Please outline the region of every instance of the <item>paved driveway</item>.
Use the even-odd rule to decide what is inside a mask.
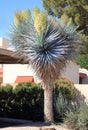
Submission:
[[[57,130],[68,130],[63,124],[61,125],[56,125],[46,126],[44,122],[34,122],[26,120],[20,120],[14,119],[4,118],[0,118],[0,130],[40,130],[40,128],[55,128]]]
[[[63,126],[59,125],[55,125],[47,126],[43,126],[38,124],[34,124],[33,126],[33,123],[30,127],[30,124],[23,124],[25,125],[17,126],[10,127],[4,128],[0,128],[0,130],[40,130],[40,128],[55,128],[57,130],[69,130]]]

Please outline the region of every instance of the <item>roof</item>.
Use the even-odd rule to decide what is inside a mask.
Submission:
[[[13,51],[5,49],[0,48],[0,64],[19,64],[23,63],[26,64],[22,61],[24,60],[19,56],[17,55],[15,51]]]
[[[34,82],[34,77],[32,76],[17,76],[17,77],[14,83],[18,83],[27,82]]]
[[[79,77],[84,78],[87,76],[88,76],[88,70],[84,68],[79,68]]]
[[[88,70],[84,68],[79,68],[79,73],[82,73],[87,75],[88,77]]]
[[[79,73],[79,77],[81,78],[85,78],[87,75],[84,73]]]

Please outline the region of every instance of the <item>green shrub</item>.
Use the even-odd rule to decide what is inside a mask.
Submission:
[[[55,82],[54,95],[54,110],[55,120],[58,121],[63,121],[64,116],[65,118],[66,113],[72,109],[72,102],[74,98],[75,94],[75,90],[73,82],[71,82],[71,81],[64,78],[61,78]]]
[[[22,83],[18,83],[16,86],[16,88],[19,87],[26,87],[24,86],[28,87],[32,87],[33,85],[33,83],[31,82],[26,82]]]
[[[58,80],[56,80],[55,85],[55,87],[59,89],[60,92],[61,90],[62,94],[63,95],[65,95],[63,96],[69,100],[72,100],[73,99],[75,95],[75,91],[74,84],[73,82],[65,78],[62,78],[62,77]]]
[[[59,121],[59,122],[63,121],[63,117],[64,118],[66,113],[69,109],[68,106],[68,102],[63,96],[61,92],[59,92],[57,98],[54,96],[54,113],[55,121]]]
[[[13,110],[16,114],[13,115],[18,115],[18,118],[24,118],[32,120],[43,120],[43,91],[39,85],[40,84],[30,83],[21,83],[23,84],[18,84],[14,90],[15,98],[15,103],[13,109]],[[15,111],[14,111],[14,107],[16,107]]]
[[[64,121],[64,122],[67,126],[69,129],[79,130],[78,129],[77,124],[78,116],[76,112],[68,112],[66,115],[66,117]]]
[[[41,89],[41,84],[38,84],[29,82],[27,83],[21,83],[17,85],[13,90],[13,88],[12,86],[8,84],[5,86],[0,88],[0,116],[15,118],[17,118],[33,120],[43,121],[44,110],[44,93],[42,87]],[[53,92],[54,102],[54,110],[55,120],[62,121],[65,116],[66,112],[69,111],[69,105],[70,105],[72,100],[74,96],[74,88],[72,88],[73,84],[67,80],[67,82],[66,83],[66,79],[60,79],[60,80],[55,82],[55,87]]]
[[[11,111],[11,105],[10,107],[12,100],[13,102],[13,96],[14,98],[13,93],[13,87],[11,85],[7,84],[6,86],[0,87],[0,115],[7,116]]]
[[[43,91],[40,86],[41,85],[33,83],[27,82],[29,83],[21,83],[16,86],[17,87],[13,89],[13,87],[8,84],[6,86],[0,87],[0,116],[15,118],[28,119],[33,120],[37,120],[42,121],[43,119],[43,114],[44,116],[43,111]]]
[[[69,128],[73,129],[77,130],[75,129],[80,130],[88,130],[88,105],[84,104],[82,104],[79,109],[78,109],[74,112],[72,112],[68,113],[65,119],[65,124],[69,127],[67,128],[71,127]]]
[[[87,130],[88,128],[88,106],[85,104],[83,104],[82,106],[81,104],[78,115],[77,125],[79,129],[80,130]]]

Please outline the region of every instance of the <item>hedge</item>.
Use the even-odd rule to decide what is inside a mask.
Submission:
[[[37,84],[28,82],[29,83],[21,83],[16,86],[14,90],[13,88],[14,87],[8,84],[6,86],[2,87],[0,87],[0,117],[7,117],[12,118],[23,119],[36,121],[43,121],[44,113],[44,109],[43,111],[44,105],[44,95],[43,90],[41,86],[41,84]],[[74,91],[73,84],[69,86],[69,84],[67,83],[68,88],[63,83],[63,86],[62,87],[60,83],[58,84],[59,81],[56,81],[55,83],[55,87],[53,92],[54,105],[53,103],[54,109],[54,115],[57,115],[55,119],[60,119],[60,121],[63,116],[66,111],[63,110],[61,118],[60,115],[60,111],[58,111],[57,107],[60,108],[61,106],[62,105],[57,103],[58,101],[58,96],[60,101],[61,102],[64,104],[65,103],[63,99],[63,102],[61,97],[59,97],[61,92],[62,95],[64,100],[65,99],[69,102],[71,102],[74,96]],[[68,81],[66,82],[70,82],[71,81],[66,80]],[[66,110],[68,109],[66,108],[65,108]],[[58,106],[56,105],[58,104]],[[67,103],[66,105],[68,105]],[[58,118],[57,117],[58,115]]]

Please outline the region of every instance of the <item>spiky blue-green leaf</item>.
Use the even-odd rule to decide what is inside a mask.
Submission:
[[[11,41],[12,43],[15,47],[17,53],[23,58],[24,62],[26,61],[31,65],[35,72],[38,77],[45,83],[53,82],[57,79],[65,65],[66,65],[66,62],[72,58],[75,58],[75,56],[77,49],[78,44],[76,43],[79,43],[79,36],[77,32],[76,33],[76,29],[73,25],[73,27],[66,27],[65,25],[63,26],[58,23],[53,19],[50,18],[47,23],[47,27],[45,32],[41,35],[38,35],[34,27],[33,19],[32,21],[31,19],[28,23],[26,22],[25,24],[25,22],[20,25],[19,28],[14,27],[11,34]]]

